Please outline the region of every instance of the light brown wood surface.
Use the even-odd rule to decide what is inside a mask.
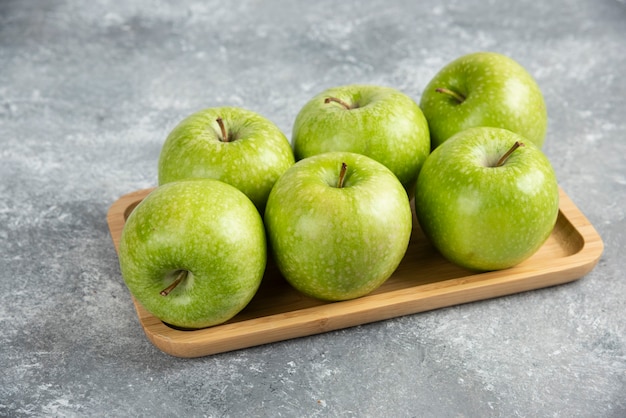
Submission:
[[[535,255],[517,266],[506,270],[483,273],[474,273],[456,266],[445,260],[425,239],[415,219],[412,236],[406,255],[395,273],[379,288],[369,295],[353,300],[330,303],[312,299],[293,289],[281,276],[270,259],[262,284],[256,295],[247,307],[230,321],[214,327],[198,330],[180,330],[168,326],[149,313],[140,303],[131,296],[141,325],[150,341],[164,352],[177,357],[197,357],[340,329],[395,317],[566,283],[582,277],[595,267],[603,251],[603,243],[595,229],[565,193],[560,190],[560,211],[555,228],[547,241]],[[107,218],[114,245],[117,251],[125,220],[132,210],[153,189],[146,189],[124,195],[110,207]]]

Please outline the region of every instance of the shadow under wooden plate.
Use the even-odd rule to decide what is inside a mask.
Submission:
[[[197,357],[340,329],[409,314],[566,283],[582,277],[595,267],[603,251],[603,243],[595,229],[564,192],[560,189],[560,211],[556,225],[550,237],[537,253],[522,263],[510,269],[483,273],[476,273],[460,268],[445,260],[425,239],[415,219],[411,240],[405,257],[393,275],[379,288],[367,296],[352,300],[330,303],[308,297],[293,289],[283,278],[270,260],[262,283],[256,295],[246,308],[226,323],[212,327],[198,330],[181,330],[170,327],[149,313],[137,300],[133,299],[140,323],[150,341],[164,352],[177,357]],[[144,189],[124,195],[110,207],[107,218],[114,245],[117,252],[125,220],[132,211],[153,189]]]

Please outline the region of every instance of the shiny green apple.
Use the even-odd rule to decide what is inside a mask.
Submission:
[[[548,159],[538,148],[521,136],[504,129],[484,127],[467,129],[453,136],[432,152],[424,165],[417,182],[415,197],[415,210],[420,225],[425,235],[445,258],[461,266],[474,270],[498,270],[514,266],[533,255],[547,239],[554,227],[559,209],[559,191],[554,171]]]
[[[391,276],[406,253],[412,228],[412,215],[407,193],[399,181],[389,169],[367,156],[344,152],[330,152],[301,160],[281,176],[270,193],[265,214],[265,223],[272,253],[283,276],[299,291],[319,299],[333,301],[350,299],[366,295],[378,287]]]
[[[276,125],[266,118],[252,111],[237,107],[214,107],[199,111],[182,120],[171,132],[162,146],[158,164],[158,172],[159,184],[191,178],[212,178],[231,184],[246,194],[262,213],[271,188],[280,175],[295,162],[292,149],[288,140]]]
[[[429,124],[433,150],[451,136],[467,128],[483,126],[504,128],[519,134],[540,148],[544,142],[547,126],[547,110],[542,93],[537,83],[527,70],[510,57],[492,52],[478,52],[465,55],[451,62],[438,72],[429,83],[423,92],[420,103],[423,112]]]
[[[119,247],[120,266],[123,278],[132,295],[152,314],[166,323],[185,328],[201,328],[219,324],[231,318],[244,308],[255,294],[263,276],[266,264],[266,238],[261,216],[250,200],[235,187],[213,179],[194,179],[168,183],[155,189],[132,211],[124,226]]]
[[[292,131],[292,140],[296,160],[331,151],[347,151],[366,155],[383,164],[395,174],[408,191],[412,189],[420,168],[430,152],[430,139],[427,121],[417,104],[405,94],[392,88],[372,85],[346,85],[325,90],[314,97],[298,112]]]

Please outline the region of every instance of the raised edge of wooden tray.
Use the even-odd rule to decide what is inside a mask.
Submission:
[[[246,308],[228,322],[213,327],[197,330],[181,330],[168,326],[152,315],[136,300],[132,298],[141,325],[150,341],[163,352],[179,357],[198,357],[340,329],[391,318],[566,283],[582,277],[595,267],[603,251],[603,243],[597,231],[564,192],[560,189],[560,211],[556,225],[550,237],[537,253],[524,262],[510,269],[483,273],[475,273],[456,266],[445,260],[425,239],[415,219],[412,236],[406,255],[396,271],[380,288],[368,295],[354,300],[329,303],[310,298],[294,290],[281,276],[270,260],[262,283],[256,295]],[[135,206],[154,189],[143,189],[124,195],[111,205],[106,217],[116,251],[126,219]]]

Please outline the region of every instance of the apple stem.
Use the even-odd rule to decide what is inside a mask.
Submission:
[[[170,293],[172,291],[186,278],[188,274],[188,270],[181,270],[180,272],[174,281],[167,287],[160,292],[161,297],[162,296],[168,296]]]
[[[338,180],[337,187],[338,188],[343,188],[346,173],[347,169],[347,164],[344,162],[342,162]]]
[[[227,134],[225,126],[222,118],[220,117],[219,116],[216,120],[220,128],[222,137],[222,142],[230,142],[229,138]]]
[[[506,153],[500,158],[496,164],[496,167],[499,167],[503,165],[509,157],[517,148],[525,146],[524,145],[524,143],[517,141],[516,141]]]
[[[339,104],[348,110],[351,110],[352,108],[348,103],[338,98],[334,97],[327,97],[324,101],[325,104],[327,104],[331,102],[334,102]]]
[[[439,93],[446,94],[452,97],[457,101],[459,102],[459,104],[464,102],[466,100],[465,96],[457,92],[450,89],[444,88],[437,88],[435,91]]]

